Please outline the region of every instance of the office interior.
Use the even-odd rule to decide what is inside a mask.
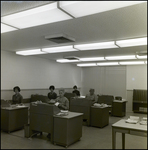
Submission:
[[[109,113],[109,124],[103,128],[93,127],[88,127],[83,121],[82,126],[82,136],[80,140],[68,146],[67,149],[112,149],[112,124],[122,119],[126,119],[130,116],[148,117],[145,112],[133,112],[133,89],[143,90],[147,90],[147,5],[147,1],[123,1],[125,2],[117,1],[81,1],[83,2],[75,1],[1,1],[1,100],[11,100],[14,93],[12,88],[18,85],[21,89],[21,93],[24,99],[29,99],[34,94],[47,96],[50,85],[54,85],[57,95],[59,89],[64,88],[66,93],[71,93],[75,84],[83,97],[88,94],[90,88],[95,89],[95,94],[100,95],[105,95],[120,96],[126,100],[126,115],[121,117],[113,116]],[[18,149],[22,148],[29,149],[66,149],[62,146],[52,144],[50,140],[46,137],[47,133],[30,138],[24,137],[24,127],[23,129],[8,133],[1,130],[1,149]],[[125,145],[125,149],[147,149],[147,136],[145,137],[126,134]],[[15,14],[37,8],[47,6],[53,5],[52,15],[44,8],[40,15],[36,14],[32,11],[32,21],[29,20],[29,15],[13,18]],[[138,45],[138,42],[131,46],[119,46],[120,41],[131,39],[146,39],[146,41]],[[104,43],[109,42],[113,43],[112,48],[108,47],[88,48],[92,43]],[[55,48],[69,46],[75,49],[71,51],[45,51],[49,48]],[[116,137],[116,148],[121,149],[121,142],[122,136],[118,133]],[[38,50],[40,54],[26,54],[16,53],[22,51],[26,52],[30,50]],[[50,39],[58,37],[70,38],[64,41],[56,42]],[[59,20],[55,13],[56,9],[60,10],[61,16]],[[66,18],[62,20],[62,14],[65,14]],[[120,59],[119,56],[123,56],[127,59]],[[29,21],[34,23],[29,27]],[[81,44],[87,47],[81,49]],[[11,27],[5,29],[3,25]],[[107,57],[116,57],[114,60]],[[45,18],[41,16],[45,12]],[[40,18],[43,22],[43,24],[39,22]],[[95,60],[88,60],[93,57]],[[54,19],[50,23],[50,18]],[[114,64],[104,64],[106,63],[116,63]],[[60,62],[61,59],[66,62]],[[35,25],[36,21],[39,24]],[[137,64],[131,64],[135,62]]]

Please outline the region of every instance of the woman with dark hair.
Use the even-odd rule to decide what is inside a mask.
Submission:
[[[19,92],[21,91],[19,86],[15,86],[13,89],[13,90],[15,93],[12,97],[12,104],[20,104],[22,102],[23,98],[21,94]]]
[[[76,96],[80,96],[80,92],[77,90],[77,86],[76,85],[72,88],[74,89],[72,93],[76,94],[74,95]]]
[[[57,94],[54,92],[55,88],[52,84],[49,88],[50,92],[48,93],[48,97],[51,101],[51,99],[56,99],[57,98]]]

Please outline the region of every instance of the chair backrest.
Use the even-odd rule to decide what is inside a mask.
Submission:
[[[34,96],[32,93],[31,97],[30,102],[40,101],[45,102],[47,102],[48,97],[47,96],[35,94]]]
[[[110,105],[112,105],[113,99],[114,101],[114,96],[110,95],[99,95],[98,98],[98,103],[104,103]]]
[[[64,95],[70,102],[71,97],[74,97],[76,95],[73,93],[67,93],[67,91]]]

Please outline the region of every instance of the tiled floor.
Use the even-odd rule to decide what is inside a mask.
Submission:
[[[90,127],[83,125],[82,130],[82,135],[81,140],[69,146],[67,149],[111,149],[112,147],[112,130],[111,125],[119,120],[124,118],[128,118],[131,115],[142,117],[147,117],[147,114],[131,113],[126,113],[126,117],[116,117],[110,116],[109,119],[109,125],[103,128]],[[23,129],[11,133],[9,134],[5,132],[1,131],[1,149],[65,149],[65,147],[57,145],[53,145],[47,137],[47,133],[43,133],[43,135],[38,135],[34,137],[30,138],[25,138],[24,135],[24,131]],[[125,137],[125,148],[128,149],[147,149],[147,137],[144,137],[126,134]],[[116,146],[117,150],[122,148],[121,134],[117,132],[116,141]]]

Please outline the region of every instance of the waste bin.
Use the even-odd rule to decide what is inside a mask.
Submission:
[[[27,138],[31,137],[30,136],[30,125],[29,124],[25,124],[24,127],[24,136]]]

